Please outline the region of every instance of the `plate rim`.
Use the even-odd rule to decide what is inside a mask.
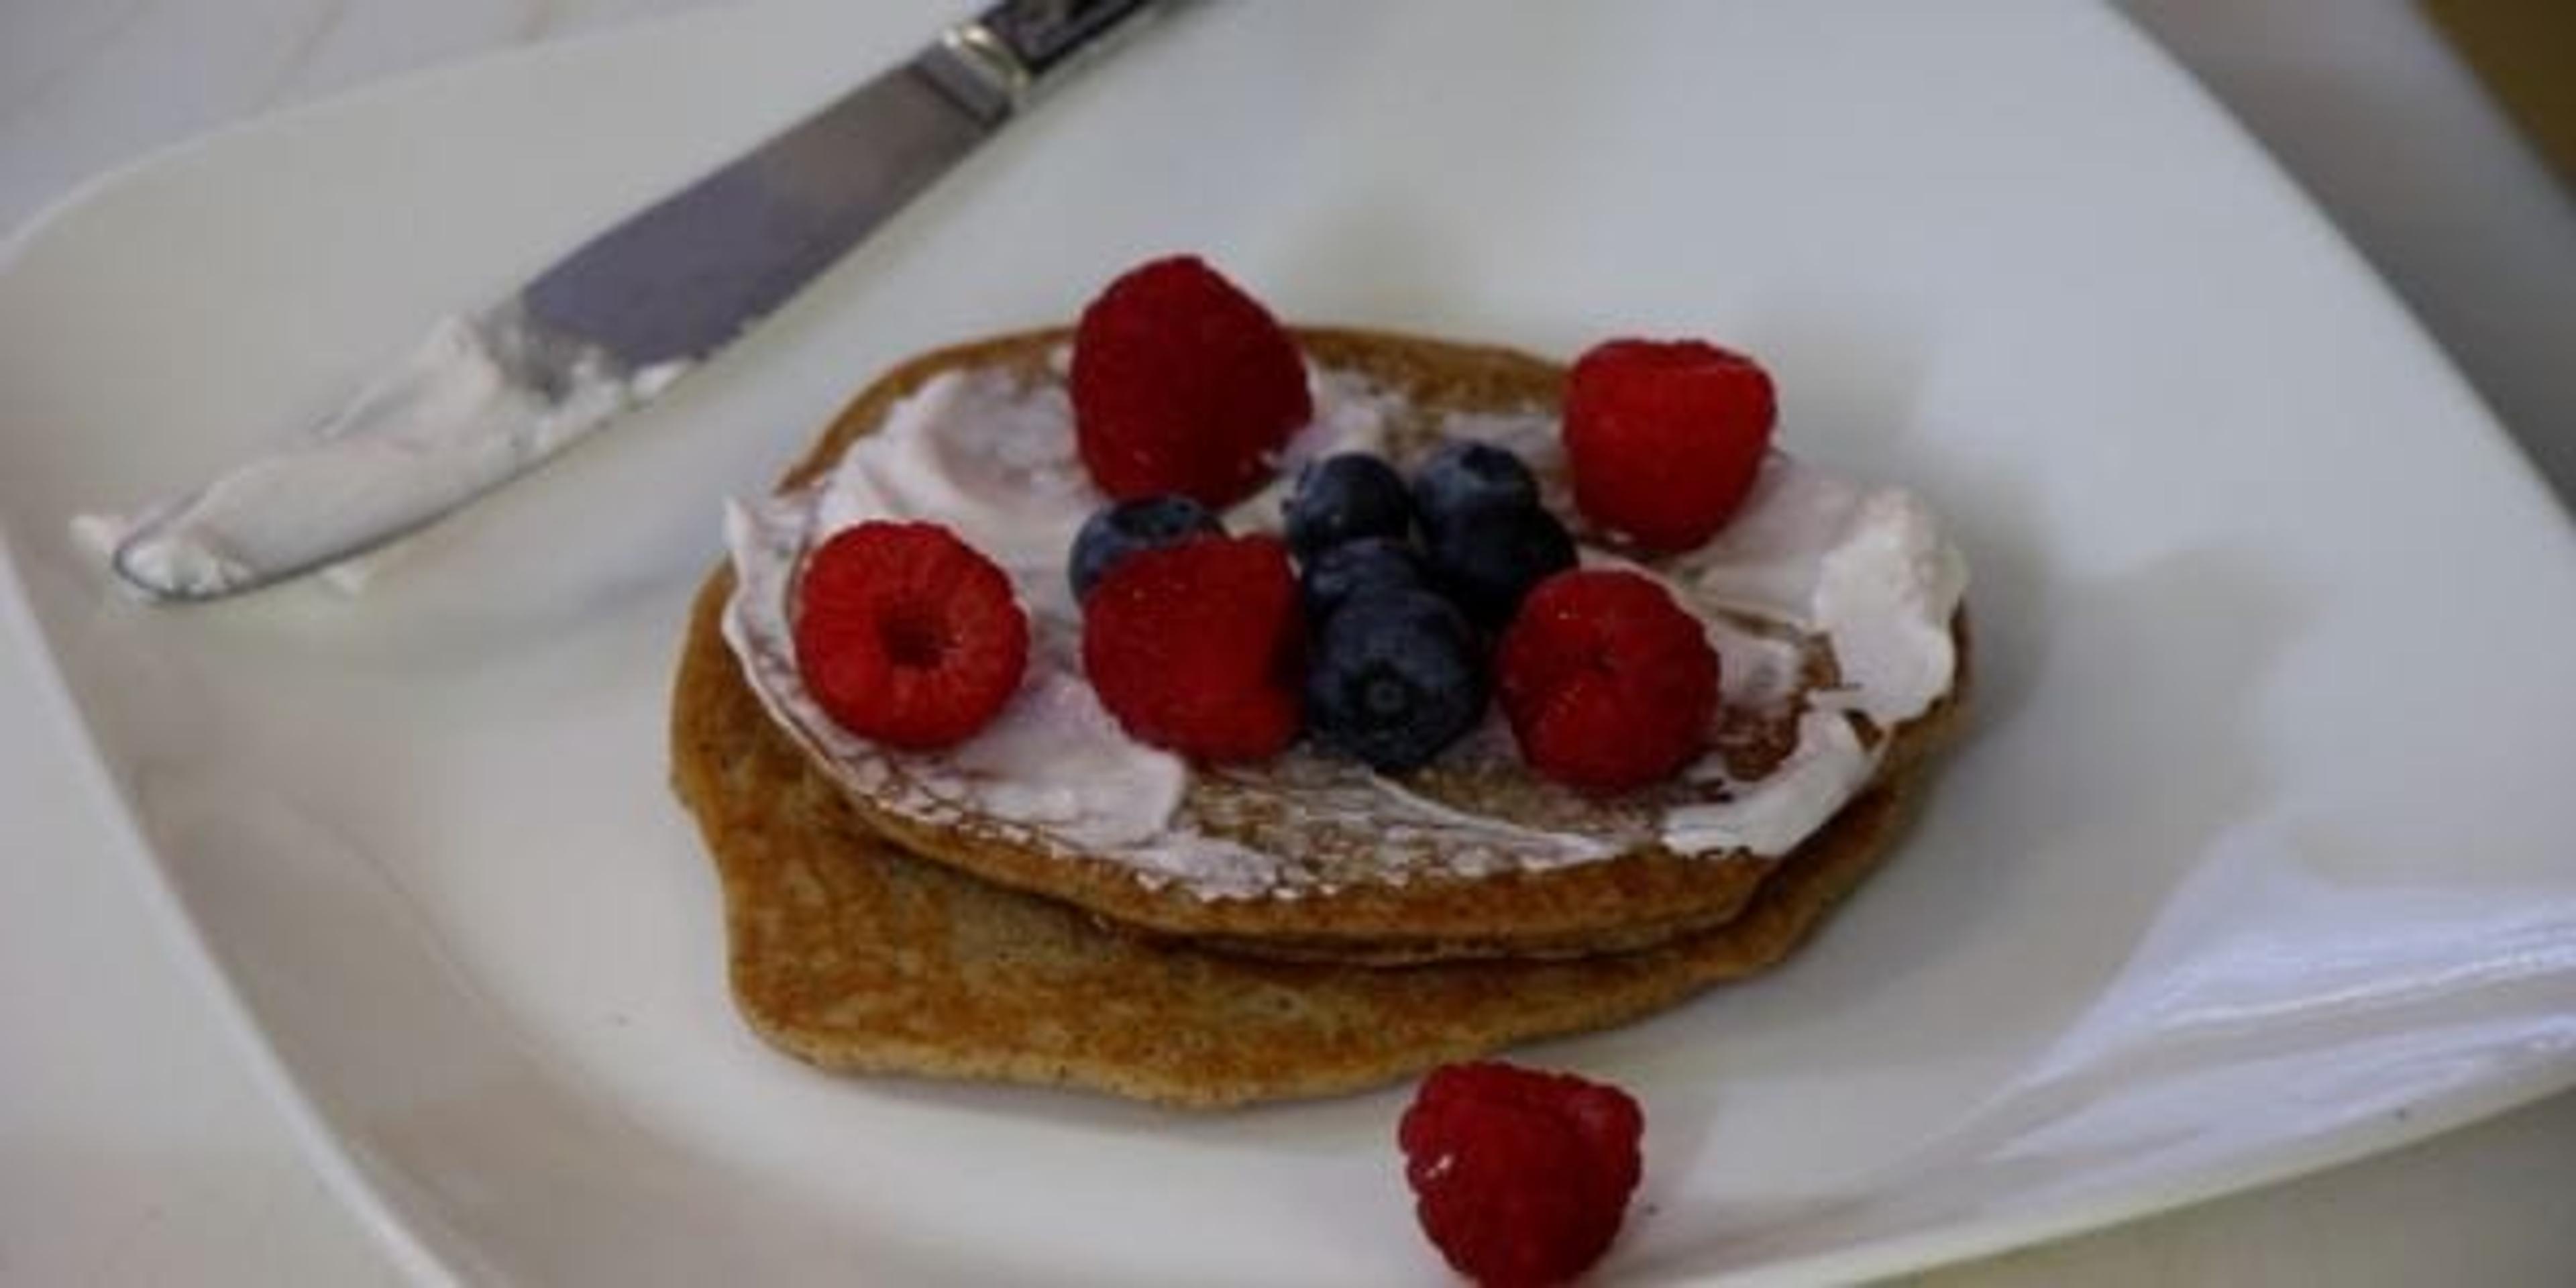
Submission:
[[[327,1118],[320,1101],[282,1055],[173,880],[166,859],[143,832],[131,795],[120,785],[96,729],[69,685],[51,635],[28,594],[19,552],[4,525],[0,530],[0,626],[25,650],[43,714],[31,736],[66,748],[85,808],[102,827],[124,880],[136,889],[157,932],[179,948],[175,962],[213,1004],[218,1027],[262,1096],[278,1109],[296,1153],[406,1279],[461,1284],[475,1259],[373,1175]],[[1932,1268],[2139,1220],[2209,1200],[2260,1189],[2409,1146],[2576,1088],[2576,1057],[2533,1066],[2325,1134],[2285,1140],[2238,1155],[2236,1165],[2184,1173],[2161,1184],[2127,1184],[2028,1208],[2013,1218],[1959,1222],[1715,1274],[1714,1281],[1754,1283],[1836,1281]],[[495,67],[595,56],[615,46],[673,39],[679,27],[769,23],[792,6],[779,2],[692,9],[408,70],[275,111],[261,112],[156,148],[77,181],[0,237],[0,280],[88,209],[159,173],[260,134],[322,120],[435,83],[490,74]],[[2111,4],[2096,5],[2145,56],[2163,65],[2259,159],[2275,200],[2296,208],[2346,264],[2401,319],[2429,370],[2448,382],[2527,482],[2559,502],[2562,516],[2576,512],[2576,503],[2557,497],[2525,451],[2414,310],[2249,130],[2165,49]]]

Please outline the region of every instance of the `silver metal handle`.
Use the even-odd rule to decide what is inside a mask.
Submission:
[[[916,66],[979,118],[994,125],[1016,113],[1122,35],[1138,27],[1143,16],[1161,6],[1162,0],[1007,0],[943,31],[937,44],[922,56]]]

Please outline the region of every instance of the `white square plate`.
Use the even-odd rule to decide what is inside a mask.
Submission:
[[[1287,315],[1499,340],[1562,355],[1612,333],[1704,333],[1761,354],[1781,380],[1789,448],[1919,489],[1954,520],[1975,569],[1981,713],[1905,853],[1788,969],[1624,1030],[1519,1053],[1628,1084],[1649,1107],[1648,1181],[1608,1271],[1624,1281],[1858,1275],[1999,1246],[2348,1157],[2541,1093],[2576,1076],[2576,808],[2564,738],[2576,724],[2576,545],[2565,517],[2437,353],[2323,222],[2188,81],[2104,9],[2048,3],[1477,5],[1224,4],[1187,11],[1017,127],[753,338],[642,416],[420,542],[355,598],[312,584],[194,611],[124,601],[66,536],[76,510],[125,506],[184,483],[309,419],[443,311],[487,299],[578,236],[907,51],[949,7],[829,3],[715,12],[413,79],[207,140],[91,188],[16,242],[0,271],[0,510],[24,628],[41,633],[145,870],[176,899],[340,1181],[413,1267],[482,1282],[1285,1283],[1434,1280],[1388,1139],[1403,1093],[1187,1118],[1062,1093],[828,1078],[762,1048],[729,1009],[712,872],[664,783],[664,694],[685,600],[715,557],[719,497],[761,487],[846,395],[892,359],[951,339],[1068,316],[1119,267],[1171,248],[1203,251]]]

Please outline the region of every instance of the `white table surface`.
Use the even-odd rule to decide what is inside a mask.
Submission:
[[[0,739],[0,1282],[15,1284],[382,1284],[397,1278],[369,1235],[322,1185],[183,966],[183,951],[108,855],[103,825],[80,806],[69,742],[50,731]],[[2244,119],[2407,299],[2566,497],[2576,488],[2576,194],[2557,184],[2406,0],[2129,0],[2126,7]],[[723,2],[698,0],[0,0],[0,231],[17,227],[86,176],[208,129],[420,66]],[[1920,1277],[1940,1285],[2149,1284],[2523,1285],[2576,1282],[2576,1094],[2568,1094],[2388,1155],[2087,1236]],[[45,719],[25,646],[0,633],[0,718],[24,725]]]

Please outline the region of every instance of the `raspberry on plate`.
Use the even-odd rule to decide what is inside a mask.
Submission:
[[[1491,1061],[1439,1067],[1422,1082],[1397,1131],[1423,1231],[1456,1270],[1488,1288],[1536,1288],[1567,1283],[1593,1265],[1613,1242],[1641,1173],[1642,1112],[1633,1098],[1617,1088],[1566,1074],[1551,1074]]]
[[[1704,342],[1621,339],[1600,344],[1580,357],[1569,374],[1562,427],[1577,505],[1587,517],[1649,549],[1671,551],[1697,547],[1730,519],[1751,488],[1769,446],[1777,410],[1769,376],[1749,358]]]
[[[1623,570],[1576,570],[1552,576],[1530,592],[1499,644],[1496,659],[1497,688],[1504,711],[1525,759],[1542,774],[1585,790],[1608,792],[1643,786],[1672,774],[1701,750],[1717,705],[1719,664],[1701,623],[1678,605],[1664,587],[1647,576]]]
[[[1270,536],[1212,537],[1140,551],[1111,566],[1084,601],[1083,668],[1104,706],[1131,736],[1151,744],[1207,760],[1258,760],[1283,751],[1299,732],[1305,637],[1296,581],[1283,544]]]
[[[1269,474],[1271,455],[1313,415],[1305,368],[1295,343],[1261,304],[1195,257],[1177,256],[1148,262],[1120,276],[1086,307],[1078,322],[1069,376],[1079,453],[1094,482],[1113,499],[1177,492],[1219,509],[1251,492]]]
[[[904,749],[929,750],[962,742],[987,725],[1021,684],[1029,645],[1028,621],[1005,574],[990,560],[936,524],[875,521],[838,532],[808,556],[801,573],[793,637],[799,671],[816,700],[833,720],[862,737]]]

